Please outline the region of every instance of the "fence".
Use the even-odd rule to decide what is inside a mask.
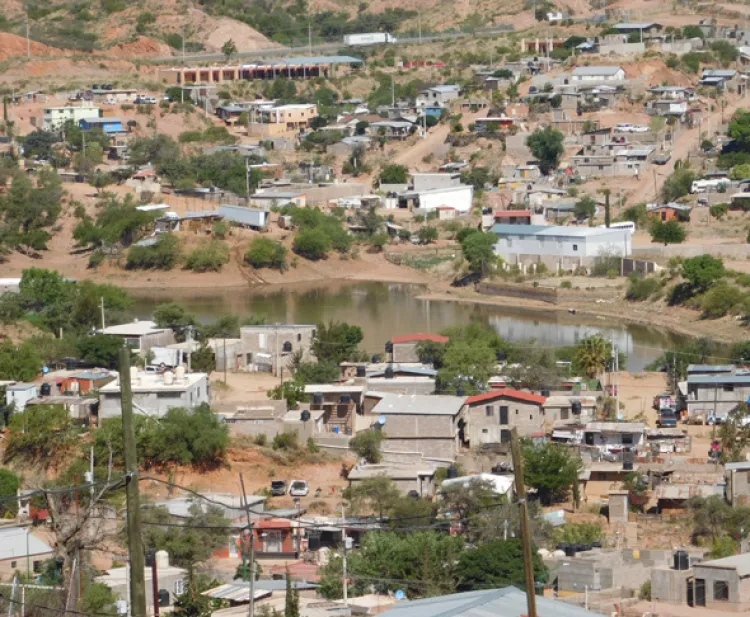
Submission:
[[[536,300],[553,304],[557,304],[559,300],[557,288],[549,287],[535,287],[524,285],[516,285],[508,283],[488,282],[482,282],[477,285],[476,289],[478,293],[484,294]]]

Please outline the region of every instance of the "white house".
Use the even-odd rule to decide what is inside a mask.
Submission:
[[[607,452],[611,450],[619,451],[624,448],[639,449],[644,443],[645,424],[640,422],[589,422],[584,428],[582,445],[591,446]]]
[[[124,340],[124,344],[132,348],[138,353],[146,353],[154,346],[164,346],[175,342],[174,333],[170,328],[161,328],[157,326],[155,322],[146,320],[142,321],[136,320],[130,323],[122,324],[106,327],[97,331],[100,334],[120,337]]]
[[[580,265],[589,265],[595,258],[604,254],[625,257],[632,253],[631,233],[626,229],[556,226],[496,224],[491,229],[498,239],[494,252],[508,263],[526,265],[541,262],[552,268],[570,269]]]
[[[86,105],[88,106],[70,106],[45,108],[43,112],[42,129],[49,131],[61,130],[66,121],[71,120],[77,127],[80,120],[91,118],[98,118],[100,115],[100,109],[96,106]]]
[[[162,374],[153,374],[141,372],[134,368],[131,373],[131,384],[134,413],[155,417],[163,417],[169,409],[179,407],[191,409],[210,401],[210,391],[207,373],[186,373],[183,367],[178,367],[175,372],[168,371]],[[120,396],[121,391],[119,378],[99,389],[100,402],[99,417],[103,419],[120,416],[122,412]]]
[[[6,387],[6,405],[15,405],[15,412],[23,412],[29,401],[37,397],[37,386],[33,383],[15,383]]]
[[[416,99],[416,103],[417,107],[437,106],[443,107],[448,105],[459,97],[461,92],[459,85],[438,85],[421,91]]]
[[[448,186],[434,189],[406,191],[398,195],[396,202],[398,208],[419,209],[429,211],[446,206],[454,208],[459,213],[466,213],[471,211],[473,198],[473,186],[463,184],[456,186]]]
[[[581,66],[575,68],[571,74],[571,82],[597,81],[621,81],[625,79],[625,70],[618,66]]]

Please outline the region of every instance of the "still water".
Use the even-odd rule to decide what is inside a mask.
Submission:
[[[327,282],[289,287],[253,290],[246,288],[221,289],[171,290],[159,294],[150,289],[146,294],[131,291],[136,300],[132,315],[142,319],[149,318],[157,304],[173,301],[182,304],[202,322],[209,322],[224,314],[264,315],[267,323],[319,323],[334,320],[359,325],[364,333],[363,348],[372,354],[383,353],[385,342],[393,336],[418,332],[439,332],[447,327],[477,321],[489,324],[503,337],[515,342],[533,340],[538,344],[552,347],[572,345],[592,333],[600,333],[609,339],[613,337],[620,350],[627,354],[627,370],[640,371],[666,349],[687,338],[671,332],[639,325],[623,325],[611,320],[601,320],[553,311],[545,311],[418,299],[424,287],[408,284]]]

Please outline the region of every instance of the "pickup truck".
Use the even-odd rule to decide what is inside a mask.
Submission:
[[[677,427],[677,416],[673,410],[669,409],[663,409],[659,411],[659,416],[657,422],[657,426],[664,428],[672,428]]]

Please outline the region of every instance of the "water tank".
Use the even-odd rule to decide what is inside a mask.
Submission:
[[[155,560],[156,549],[148,549],[145,554],[145,568],[152,568]]]
[[[51,394],[51,384],[47,382],[45,382],[41,384],[40,393],[41,396],[50,396]]]
[[[170,595],[168,589],[159,589],[158,594],[158,603],[160,607],[166,607],[170,606]]]
[[[392,379],[394,375],[393,369],[390,365],[385,369],[384,376],[387,379]]]
[[[453,479],[458,477],[458,469],[456,465],[450,465],[447,469],[447,479]]]
[[[322,393],[314,393],[313,396],[313,404],[318,405],[322,405],[324,401],[324,398]]]
[[[392,353],[393,351],[393,346],[392,342],[389,341],[385,343],[385,352],[388,353]]]
[[[578,550],[578,546],[574,544],[573,544],[566,546],[564,549],[566,557],[574,557],[576,554]]]
[[[371,361],[374,364],[378,364],[382,362],[382,357],[379,355],[377,354],[372,356]]]
[[[311,415],[309,411],[304,409],[301,413],[300,417],[302,422],[306,422],[310,420]]]
[[[186,372],[186,370],[184,366],[178,366],[175,370],[174,374],[177,381],[181,382],[185,380]]]
[[[169,568],[170,563],[169,559],[169,555],[167,551],[163,550],[158,550],[155,555],[157,568],[160,569],[165,569]]]
[[[168,386],[173,385],[175,376],[173,372],[169,371],[167,371],[163,374],[164,384]]]
[[[551,396],[550,390],[546,389],[545,390],[541,390],[541,396],[548,398]]]
[[[133,366],[134,367],[130,367],[130,375],[131,383],[133,383],[137,382],[139,374],[138,369],[137,367]]]
[[[571,402],[571,410],[573,414],[581,415],[582,411],[582,405],[580,401],[581,400],[575,400]]]
[[[366,377],[366,367],[364,366],[357,366],[356,369],[356,376],[359,377]]]
[[[456,390],[456,395],[460,397],[465,395],[465,391],[463,387],[464,386],[459,385]]]
[[[597,540],[597,541],[592,542],[592,548],[601,548],[602,546],[601,541]]]
[[[681,550],[675,552],[673,556],[674,562],[674,570],[685,570],[689,569],[689,557],[688,552]]]

